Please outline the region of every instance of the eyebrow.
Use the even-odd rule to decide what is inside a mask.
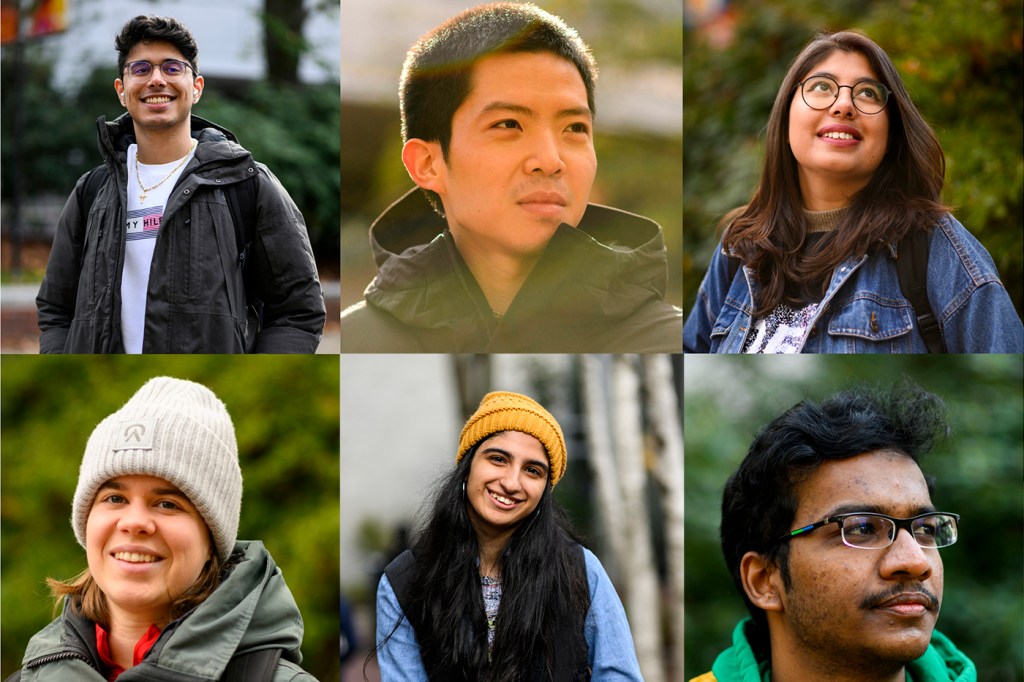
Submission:
[[[516,113],[533,118],[537,118],[537,112],[529,107],[509,102],[497,101],[488,104],[480,111],[480,117],[493,112],[507,112]],[[570,107],[556,112],[556,118],[566,118],[578,116],[592,117],[590,109],[586,107]]]
[[[881,514],[898,518],[907,518],[923,514],[937,511],[935,507],[931,505],[918,506],[906,517],[899,517],[894,514],[890,513],[891,509],[877,505],[863,504],[846,504],[836,507],[824,514],[823,518],[828,518],[842,514],[857,513],[872,513]]]
[[[516,457],[513,453],[501,448],[492,446],[484,449],[484,453],[493,452],[502,454],[515,461]],[[535,459],[528,459],[524,462],[526,466],[533,465],[542,468],[545,472],[549,472],[549,466],[547,462]]]
[[[815,72],[817,73],[810,74],[805,80],[816,77],[825,76],[830,78],[838,83],[840,82],[840,77],[829,72]],[[881,83],[877,79],[869,76],[859,76],[854,81],[855,84],[860,82],[869,81],[875,83]]]

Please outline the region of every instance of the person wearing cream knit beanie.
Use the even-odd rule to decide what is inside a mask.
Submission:
[[[518,393],[498,391],[486,394],[462,428],[456,454],[456,466],[440,484],[425,523],[410,547],[386,567],[377,590],[377,655],[383,679],[439,679],[455,681],[489,679],[642,680],[623,606],[598,558],[578,542],[574,528],[551,494],[566,472],[567,450],[563,431],[551,412],[531,398]]]
[[[71,680],[127,682],[149,680],[204,682],[315,680],[301,668],[302,618],[282,575],[262,542],[237,540],[242,496],[242,478],[234,427],[226,406],[208,387],[190,381],[162,376],[147,381],[125,404],[96,425],[85,447],[72,504],[71,524],[77,541],[86,551],[88,568],[72,580],[47,579],[52,593],[63,608],[60,616],[30,640],[22,667],[11,679],[39,682]]]
[[[224,404],[211,390],[197,383],[169,377],[158,377],[150,380],[136,392],[122,408],[107,417],[95,428],[86,446],[73,503],[72,524],[79,543],[85,548],[86,520],[99,487],[108,480],[123,475],[149,475],[172,482],[187,496],[209,527],[219,557],[223,562],[230,555],[236,539],[242,498],[242,479],[233,424]]]

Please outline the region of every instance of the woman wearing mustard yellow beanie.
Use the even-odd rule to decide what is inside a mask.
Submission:
[[[525,395],[496,391],[485,396],[462,430],[454,468],[439,488],[423,528],[409,549],[388,566],[377,590],[377,652],[383,681],[398,680],[492,681],[547,680],[642,680],[624,610],[611,582],[597,558],[579,543],[572,525],[550,493],[566,472],[566,446],[560,425],[546,409]]]

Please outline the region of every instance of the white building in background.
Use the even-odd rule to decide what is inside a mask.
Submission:
[[[116,74],[116,55],[114,38],[128,19],[141,14],[172,15],[189,28],[198,43],[200,73],[207,77],[237,80],[258,80],[266,77],[262,45],[263,29],[258,14],[262,7],[262,0],[233,0],[229,2],[211,2],[207,0],[68,0],[69,26],[67,32],[40,40],[40,47],[53,55],[58,86],[72,88],[82,81],[98,66],[110,65],[112,82]],[[303,82],[315,83],[338,80],[340,47],[337,8],[326,12],[312,10],[304,24],[304,35],[314,48],[300,61],[299,74]],[[316,0],[297,0],[312,8]]]

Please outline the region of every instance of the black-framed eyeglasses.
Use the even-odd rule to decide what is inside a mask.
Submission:
[[[850,88],[853,105],[862,113],[871,115],[879,113],[885,108],[890,92],[886,86],[876,81],[868,79],[859,81],[852,85],[840,85],[830,77],[822,75],[812,76],[797,84],[800,89],[803,100],[811,109],[822,110],[829,108],[838,100],[839,93],[842,88]]]
[[[959,515],[945,512],[929,512],[908,518],[899,518],[877,513],[855,512],[835,515],[809,525],[791,531],[775,542],[780,543],[811,532],[828,524],[835,523],[839,525],[843,543],[848,546],[860,549],[880,549],[890,546],[894,541],[899,529],[906,529],[922,548],[940,548],[949,546],[956,543]]]
[[[172,59],[168,59],[158,65],[154,65],[150,62],[145,60],[141,60],[129,62],[125,65],[125,69],[131,77],[148,78],[151,74],[155,66],[158,66],[165,77],[172,78],[177,78],[183,76],[187,70],[192,68],[188,62]]]

